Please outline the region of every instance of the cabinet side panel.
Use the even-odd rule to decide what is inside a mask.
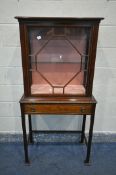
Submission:
[[[27,51],[28,53],[27,48],[28,48],[26,40],[26,28],[25,24],[20,23],[19,25],[20,29],[20,39],[21,45],[22,59],[23,76],[24,88],[24,92],[25,96],[28,96],[30,94],[29,91],[30,90],[29,85],[29,80],[28,65],[29,65],[28,62],[28,56]]]
[[[99,25],[97,24],[93,26],[91,32],[91,38],[89,52],[89,57],[88,68],[87,83],[87,96],[92,96],[93,81],[94,75],[95,62],[96,58],[96,53],[97,45],[98,35]]]

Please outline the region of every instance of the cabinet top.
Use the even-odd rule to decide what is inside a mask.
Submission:
[[[21,16],[16,16],[15,19],[18,19],[19,22],[30,22],[45,21],[68,21],[73,22],[80,21],[84,22],[84,21],[88,22],[86,21],[91,22],[99,22],[105,18],[99,17],[84,17],[80,18],[72,17],[35,17]]]

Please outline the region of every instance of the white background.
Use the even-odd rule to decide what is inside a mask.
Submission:
[[[21,59],[20,46],[19,33],[18,22],[14,18],[14,16],[38,16],[77,17],[103,17],[106,19],[101,22],[99,33],[99,36],[97,54],[95,74],[94,81],[93,93],[96,98],[98,102],[96,110],[96,117],[95,121],[94,132],[116,132],[116,0],[0,0],[0,132],[21,132],[20,110],[19,101],[23,93],[23,83],[22,76]],[[76,130],[80,128],[81,118],[77,117],[69,116],[46,116],[42,117],[40,116],[33,120],[33,127],[43,130],[55,129],[56,130]],[[88,123],[87,126],[88,129]]]

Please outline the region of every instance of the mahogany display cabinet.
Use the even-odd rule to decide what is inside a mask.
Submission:
[[[33,143],[33,133],[31,117],[35,114],[49,114],[78,115],[83,117],[81,136],[80,141],[81,143],[85,142],[85,130],[86,116],[90,115],[90,122],[89,135],[87,141],[87,152],[86,156],[85,163],[89,163],[90,159],[90,155],[92,138],[94,119],[96,103],[95,99],[92,95],[92,91],[94,72],[96,52],[99,24],[102,18],[67,18],[33,17],[15,17],[19,20],[20,35],[22,58],[23,78],[24,84],[24,94],[20,101],[23,136],[24,142],[25,162],[29,164],[28,149],[28,140],[27,138],[25,116],[28,115],[29,125],[29,139],[30,143]]]

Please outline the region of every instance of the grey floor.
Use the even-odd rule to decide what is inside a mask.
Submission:
[[[35,144],[29,146],[29,153],[31,161],[31,163],[29,166],[25,165],[24,161],[24,157],[23,146],[22,142],[20,139],[15,141],[11,139],[11,141],[7,141],[3,139],[0,143],[0,175],[66,175],[105,175],[116,175],[116,142],[104,142],[102,141],[98,142],[94,142],[92,146],[91,162],[91,166],[85,166],[83,162],[86,154],[86,146],[84,145],[80,145],[78,142],[80,137],[75,134],[74,135],[66,134],[68,135],[62,134],[53,134],[41,135],[40,133],[39,137],[36,134],[35,139]],[[38,141],[37,142],[37,137],[38,137]]]

